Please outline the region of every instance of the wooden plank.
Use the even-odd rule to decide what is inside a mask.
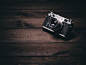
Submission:
[[[18,0],[10,1],[12,0],[5,1],[7,0],[1,0],[2,3],[16,3],[19,2],[21,3],[25,2],[23,3],[30,2],[46,2],[48,0],[35,0],[37,1],[31,0]]]
[[[57,33],[51,33],[47,31],[43,31],[42,29],[5,29],[1,30],[0,35],[0,42],[86,42],[85,37],[86,39],[85,32],[86,34],[85,28],[80,28],[82,29],[79,28],[75,28],[77,29],[73,30],[68,39],[66,40],[62,38],[60,38],[60,35],[59,37]]]
[[[46,3],[50,2],[54,2],[58,3],[62,2],[66,3],[64,2],[69,3],[67,2],[72,3],[78,3],[76,2],[80,3],[84,3],[85,0],[80,1],[78,0],[71,0],[73,1],[69,0],[52,0],[54,1],[50,0],[35,0],[37,1],[31,0],[18,0],[10,1],[12,0],[5,1],[7,0],[1,0],[0,2],[2,3],[6,3],[4,2],[9,3],[18,3],[16,2],[25,3],[29,2],[32,3],[30,2],[35,3],[33,2],[37,3],[40,2],[41,3],[48,2]]]
[[[65,42],[61,43],[41,43],[43,42],[37,43],[38,42],[32,43],[26,43],[28,42],[24,43],[22,42],[20,43],[1,43],[0,46],[0,56],[85,56],[85,54],[86,44],[84,43],[63,43]]]
[[[85,6],[86,6],[84,2],[83,3],[71,2],[48,2],[42,3],[38,2],[40,3],[34,2],[36,3],[32,2],[33,3],[27,2],[28,3],[24,2],[26,3],[22,2],[24,3],[19,2],[17,3],[8,3],[4,4],[6,3],[2,4],[4,6],[0,6],[1,8],[1,10],[5,10],[8,9],[6,10],[12,9],[10,10],[14,9],[12,10],[16,9],[14,10],[18,9],[17,10],[23,9],[34,10],[86,10]],[[82,6],[82,4],[83,4],[83,5]]]
[[[0,27],[0,28],[11,29],[21,29],[19,28],[23,29],[28,28],[26,29],[31,28],[33,29],[34,27],[34,29],[41,28],[42,28],[42,26],[44,22],[45,18],[19,18],[15,17],[17,18],[5,18],[0,20],[0,24],[1,22]],[[74,28],[82,27],[86,27],[86,19],[84,18],[70,18],[73,20],[74,24]]]
[[[1,62],[2,64],[0,65],[71,65],[69,64],[77,65],[75,64],[79,65],[77,64],[81,65],[85,65],[85,61],[84,56],[80,56],[76,57],[71,56],[69,57],[0,57]]]
[[[54,1],[48,0],[35,0],[37,1],[31,0],[18,0],[10,1],[12,0],[5,1],[7,0],[3,1],[5,0],[1,0],[2,3],[18,3],[16,2],[21,3],[28,3],[26,2],[35,3],[33,2],[38,3],[43,3],[48,2],[52,2]],[[59,1],[61,0],[55,1],[57,2],[64,2],[64,0]]]
[[[0,16],[2,18],[16,17],[18,18],[22,17],[21,18],[23,17],[26,18],[24,17],[29,18],[44,18],[46,14],[47,15],[49,12],[53,11],[55,13],[60,15],[64,17],[71,18],[86,18],[85,14],[86,16],[86,10],[0,10],[1,15]]]

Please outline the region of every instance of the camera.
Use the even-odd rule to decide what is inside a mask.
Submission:
[[[72,29],[74,25],[72,20],[67,18],[65,18],[59,15],[52,12],[48,13],[42,26],[44,30],[45,29],[48,30],[52,32],[54,32],[58,31],[58,35],[60,35],[60,36],[65,38],[66,37],[68,36]]]

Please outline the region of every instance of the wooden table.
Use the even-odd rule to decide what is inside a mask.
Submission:
[[[86,53],[85,55],[86,49],[86,10],[84,1],[77,1],[79,2],[72,0],[74,1],[63,1],[65,0],[60,1],[52,0],[54,1],[44,0],[39,0],[35,1],[31,0],[19,0],[13,1],[10,0],[6,1],[1,1],[0,6],[0,65],[85,65],[85,61]],[[74,24],[74,27],[71,33],[70,34],[69,39],[65,40],[66,39],[63,39],[55,33],[51,33],[47,31],[42,30],[42,25],[45,19],[45,15],[50,12],[51,11],[55,12],[55,13],[65,17],[73,20]]]

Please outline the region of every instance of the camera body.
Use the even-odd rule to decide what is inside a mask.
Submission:
[[[60,36],[65,37],[67,37],[69,33],[70,33],[74,25],[72,20],[70,19],[65,18],[59,15],[53,13],[53,12],[49,12],[51,13],[47,13],[49,14],[47,15],[45,20],[42,26],[43,28],[48,30],[52,32],[55,32],[56,30],[60,31],[58,32]]]

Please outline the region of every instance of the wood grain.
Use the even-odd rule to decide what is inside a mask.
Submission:
[[[49,12],[53,11],[55,13],[60,15],[61,16],[68,18],[86,18],[85,14],[86,16],[86,10],[0,10],[1,16],[0,14],[0,18],[4,17],[2,18],[8,18],[6,17],[10,18],[11,17],[23,18],[27,17],[25,18],[44,18]]]
[[[3,28],[6,29],[31,29],[29,28],[34,29],[41,28],[42,30],[42,26],[44,22],[45,18],[19,18],[15,17],[17,18],[2,18],[0,21],[0,28],[3,29]],[[86,27],[86,19],[84,18],[70,18],[73,20],[74,24],[74,28],[81,28],[79,27],[83,28],[81,27]]]
[[[76,43],[70,42],[72,43],[68,42],[64,43],[65,42],[53,43],[49,42],[51,43],[44,43],[46,42],[42,43],[43,42],[38,43],[38,42],[33,43],[29,43],[25,42],[27,43],[24,42],[20,43],[21,42],[17,43],[12,42],[14,43],[6,43],[0,44],[0,49],[1,53],[0,51],[0,56],[85,56],[85,48],[86,50],[85,46],[86,44],[84,43]]]
[[[12,3],[7,2],[9,3],[5,3],[1,4],[3,3],[0,4],[3,5],[3,6],[0,6],[1,8],[1,10],[10,10],[8,9],[13,10],[23,10],[21,9],[28,10],[86,10],[85,6],[86,6],[84,2],[43,2],[45,3],[41,2],[42,3],[38,2],[40,3],[36,2],[31,2],[33,3],[29,2],[24,2],[26,3],[22,2],[15,2],[17,3],[13,2],[14,3],[10,2]],[[83,4],[83,5],[82,6],[82,4]],[[10,5],[11,5],[11,6],[10,7]]]
[[[36,1],[30,0],[13,0],[15,1],[9,0],[0,0],[0,65],[86,65],[85,61],[86,53],[85,54],[86,46],[86,15],[86,4],[84,0],[80,1],[82,0],[34,0]],[[43,30],[42,29],[42,25],[45,19],[45,15],[49,12],[52,11],[62,16],[73,20],[74,23],[74,27],[71,33],[70,34],[68,39],[64,39],[57,35],[59,34],[56,33],[50,33],[49,31]]]
[[[1,37],[0,38],[0,42],[86,42],[85,37],[86,39],[85,33],[86,31],[82,30],[84,29],[82,28],[80,29],[76,30],[78,29],[73,30],[73,31],[70,35],[68,39],[69,40],[66,40],[62,38],[60,38],[60,35],[59,37],[57,33],[51,33],[47,31],[43,31],[42,29],[5,29],[1,31],[0,35]]]
[[[85,65],[85,61],[84,56],[73,56],[69,57],[71,56],[67,57],[66,56],[64,57],[60,56],[56,57],[57,56],[53,57],[55,56],[51,57],[0,57],[1,63],[1,65],[4,65],[2,64],[7,65],[29,65],[27,64],[32,65],[41,65],[39,64],[44,65],[48,65],[46,64],[50,65],[52,64],[55,65],[71,65],[69,64],[77,65],[75,64]]]

